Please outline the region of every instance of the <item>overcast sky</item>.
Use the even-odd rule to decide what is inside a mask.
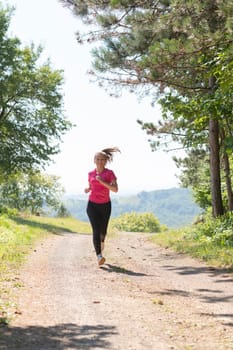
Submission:
[[[121,98],[110,97],[107,93],[96,84],[90,83],[87,71],[91,66],[90,47],[78,45],[75,39],[75,33],[80,25],[76,18],[56,0],[0,0],[4,4],[14,5],[16,8],[11,22],[10,33],[20,38],[23,45],[33,43],[44,46],[43,60],[50,58],[52,67],[64,70],[65,81],[64,92],[64,99],[66,115],[77,126],[64,137],[61,147],[61,153],[54,158],[54,164],[50,165],[45,172],[60,176],[67,193],[82,194],[84,188],[87,184],[87,173],[94,168],[93,157],[95,152],[110,146],[118,146],[122,153],[116,155],[113,162],[107,166],[113,169],[118,179],[119,189],[118,195],[163,189],[180,186],[176,176],[178,172],[171,158],[174,153],[156,152],[151,152],[148,137],[140,128],[135,120],[140,119],[152,122],[160,118],[159,108],[151,106],[149,97],[139,102],[137,95],[124,92]]]

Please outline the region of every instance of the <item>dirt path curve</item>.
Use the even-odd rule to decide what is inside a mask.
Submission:
[[[97,268],[90,235],[68,234],[55,235],[41,243],[30,256],[21,273],[20,278],[24,286],[20,290],[18,297],[18,315],[9,328],[2,328],[4,333],[0,338],[0,350],[72,350],[76,349],[139,350],[165,350],[169,349],[180,350],[223,350],[233,349],[233,277],[221,271],[209,268],[192,259],[155,246],[149,242],[147,234],[122,233],[113,238],[108,238],[105,253],[107,260],[103,268]]]

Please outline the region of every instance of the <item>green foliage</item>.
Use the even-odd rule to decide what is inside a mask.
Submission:
[[[184,228],[161,233],[157,235],[153,236],[153,240],[158,244],[171,247],[176,251],[188,254],[194,257],[205,261],[213,265],[221,267],[233,268],[233,213],[228,213],[223,216],[216,218],[214,218],[209,214],[204,217],[204,221],[200,223]]]
[[[29,173],[20,173],[9,176],[6,182],[2,183],[0,186],[0,203],[2,207],[15,208],[20,211],[27,211],[33,214],[40,214],[45,206],[55,209],[55,210],[59,208],[61,200],[61,197],[64,192],[64,190],[59,181],[59,177],[51,175],[43,174],[39,172],[33,172]]]
[[[192,188],[192,192],[194,200],[200,207],[205,210],[211,206],[210,184],[209,180],[210,176],[209,162],[209,158],[205,150],[198,149],[194,149],[186,153],[188,154],[183,159],[174,157],[177,167],[182,170],[181,174],[179,178],[183,187]]]
[[[220,247],[233,247],[233,212],[228,212],[228,213],[214,220],[206,214],[204,223],[200,224],[194,229],[192,230],[190,234],[192,238],[205,240],[209,243],[215,244]]]
[[[116,228],[121,231],[132,232],[152,232],[150,233],[160,232],[161,228],[160,224],[158,220],[154,215],[153,213],[139,213],[131,212],[133,213],[128,213],[124,214],[119,217],[112,220],[112,225]]]
[[[71,123],[65,118],[63,108],[63,96],[62,92],[63,82],[63,72],[60,70],[53,70],[49,62],[41,63],[42,47],[35,49],[33,44],[31,47],[22,47],[18,38],[10,38],[7,32],[10,21],[10,14],[9,10],[2,10],[0,6],[0,45],[1,49],[0,58],[0,146],[1,150],[0,159],[0,173],[5,176],[11,173],[28,170],[35,168],[40,169],[50,161],[52,156],[59,152],[59,143],[62,135],[71,128]]]
[[[98,42],[98,47],[94,52],[94,68],[100,70],[103,84],[105,79],[113,85],[117,83],[123,86],[132,86],[135,91],[135,85],[159,87],[160,91],[164,91],[164,87],[174,88],[178,91],[204,91],[207,87],[209,78],[219,65],[224,63],[224,67],[228,65],[232,45],[231,38],[232,31],[231,18],[232,6],[223,2],[212,1],[200,2],[181,0],[170,1],[166,0],[152,1],[141,1],[122,0],[106,1],[60,0],[65,6],[70,7],[73,12],[84,21],[86,28],[90,25],[90,31],[79,35],[80,41]],[[225,69],[224,76],[232,80],[229,69]]]
[[[71,215],[68,210],[63,203],[61,203],[57,211],[57,217],[70,217]]]

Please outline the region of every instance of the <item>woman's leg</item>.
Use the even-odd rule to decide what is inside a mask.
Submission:
[[[89,218],[92,227],[93,235],[93,242],[95,250],[97,255],[101,254],[101,242],[103,243],[105,239],[107,233],[107,229],[111,213],[111,202],[106,203],[102,204],[97,204],[89,201],[87,207],[87,214]],[[102,247],[103,249],[103,245],[102,243]]]
[[[101,241],[100,236],[101,218],[98,208],[98,204],[96,204],[92,202],[89,201],[87,205],[87,214],[89,218],[92,227],[93,237],[93,244],[95,249],[96,255],[99,255],[101,252]]]
[[[104,243],[107,233],[107,230],[110,217],[111,213],[111,202],[110,202],[103,204],[103,205],[101,209],[102,216],[100,229],[100,233],[101,243]],[[103,247],[103,244],[102,245]]]

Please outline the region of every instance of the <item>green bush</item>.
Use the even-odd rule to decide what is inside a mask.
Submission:
[[[154,215],[153,213],[140,213],[132,212],[130,213],[126,213],[114,219],[112,219],[112,226],[120,231],[133,232],[145,232],[149,233],[150,232],[152,233],[161,231],[161,227],[159,221]]]
[[[184,238],[190,238],[197,241],[207,241],[217,245],[217,246],[228,247],[228,246],[233,247],[233,213],[229,212],[222,216],[214,219],[211,215],[205,215],[203,223],[199,223],[198,225],[191,227],[189,233],[184,236]]]

